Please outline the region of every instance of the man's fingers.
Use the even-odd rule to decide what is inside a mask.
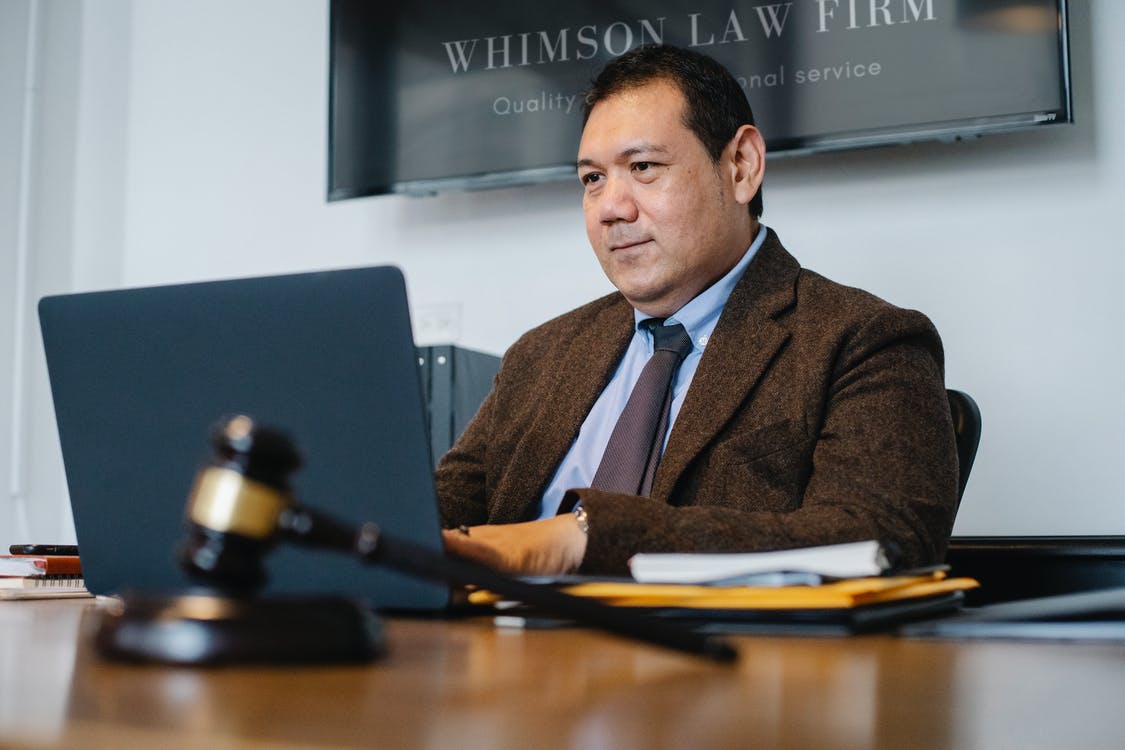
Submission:
[[[442,532],[446,551],[454,555],[486,565],[495,569],[503,569],[503,558],[494,547],[456,529],[449,529]]]

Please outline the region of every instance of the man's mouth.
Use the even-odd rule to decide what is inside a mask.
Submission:
[[[611,252],[625,250],[642,245],[650,241],[648,238],[638,238],[640,239],[619,240],[610,244],[610,248]]]

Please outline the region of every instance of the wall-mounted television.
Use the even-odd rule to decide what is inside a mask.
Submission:
[[[692,0],[573,0],[562,4],[526,0],[330,0],[328,200],[392,193],[428,193],[574,178],[574,162],[581,123],[581,94],[602,64],[637,45],[660,42],[697,49],[722,61],[744,86],[772,156],[975,135],[1071,122],[1066,1],[1062,0]]]

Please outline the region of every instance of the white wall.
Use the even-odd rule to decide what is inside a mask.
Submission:
[[[500,352],[527,328],[609,289],[584,241],[577,183],[420,198],[386,197],[325,204],[327,3],[300,0],[170,3],[141,0],[20,0],[40,7],[46,37],[44,83],[63,93],[40,108],[69,117],[68,126],[43,127],[35,157],[34,265],[29,294],[391,262],[405,268],[416,315],[454,308],[459,344]],[[1122,456],[1125,403],[1117,384],[1125,358],[1117,322],[1125,319],[1125,297],[1116,288],[1125,266],[1115,214],[1125,202],[1125,155],[1116,125],[1123,121],[1125,6],[1111,0],[1077,0],[1071,14],[1077,124],[956,144],[930,144],[770,162],[764,218],[805,265],[931,315],[946,340],[948,384],[971,392],[983,407],[984,437],[957,525],[957,534],[1125,534],[1125,505],[1114,465]],[[21,402],[29,410],[27,492],[41,512],[18,534],[50,539],[68,521],[36,333]],[[14,503],[0,499],[0,544],[16,536]]]
[[[30,0],[0,4],[0,21],[3,71],[0,75],[0,99],[6,106],[0,121],[0,137],[5,155],[15,145],[17,156],[0,161],[0,258],[5,276],[3,287],[5,305],[0,310],[0,341],[5,372],[0,381],[8,386],[3,392],[3,428],[0,432],[0,468],[4,491],[0,498],[0,544],[40,539],[65,541],[73,537],[44,366],[34,308],[41,289],[69,289],[73,283],[72,253],[74,244],[77,147],[76,136],[79,126],[79,68],[83,29],[80,6]]]
[[[0,4],[0,103],[0,187],[0,437],[0,530],[5,529],[5,522],[15,525],[16,505],[12,498],[16,495],[21,477],[12,470],[20,461],[12,452],[20,441],[14,439],[16,422],[21,422],[16,409],[16,392],[22,392],[22,386],[16,382],[16,375],[23,369],[14,356],[17,349],[17,330],[25,330],[16,317],[27,307],[18,298],[21,274],[21,251],[26,245],[22,238],[23,231],[21,197],[24,193],[23,152],[27,50],[28,6],[13,4]]]

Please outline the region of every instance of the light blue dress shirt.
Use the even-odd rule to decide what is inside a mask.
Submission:
[[[653,336],[638,324],[649,317],[635,310],[635,332],[612,378],[595,403],[582,425],[578,435],[547,487],[541,501],[539,518],[547,518],[556,514],[565,491],[574,488],[589,487],[615,425],[644,366],[653,352]],[[673,397],[670,409],[669,434],[676,419],[705,348],[730,294],[765,239],[768,230],[762,225],[755,239],[740,261],[723,277],[666,320],[666,324],[681,323],[692,338],[693,347],[678,370],[673,383]]]

